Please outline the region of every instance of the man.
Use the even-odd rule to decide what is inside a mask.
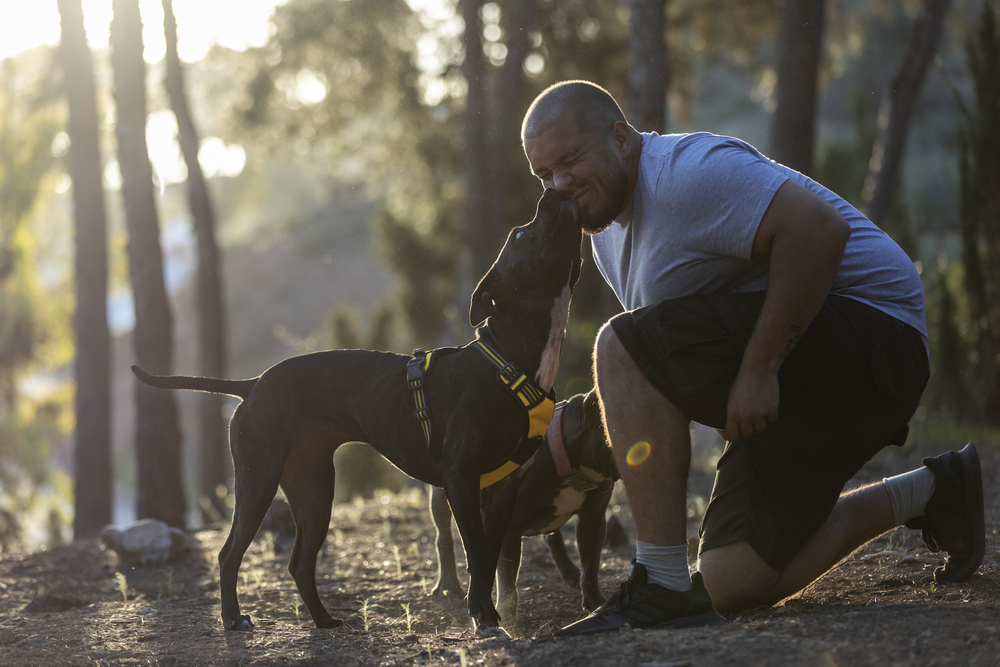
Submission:
[[[901,524],[921,529],[929,547],[947,551],[947,563],[935,571],[937,581],[964,581],[979,567],[985,547],[981,474],[974,446],[924,461],[923,468],[841,495],[846,482],[883,446],[902,445],[929,374],[922,285],[911,261],[894,242],[845,201],[808,178],[766,158],[743,141],[704,133],[662,136],[637,133],[608,92],[589,82],[571,81],[549,87],[530,105],[522,126],[522,141],[531,169],[545,187],[565,192],[578,206],[601,272],[628,310],[600,329],[595,346],[595,376],[606,425],[635,521],[638,552],[618,593],[590,616],[557,632],[558,637],[619,628],[685,627],[723,622],[720,614],[776,602],[799,591],[867,541]],[[699,571],[690,577],[686,559],[686,482],[690,458],[689,421],[720,428],[728,441],[700,533]]]

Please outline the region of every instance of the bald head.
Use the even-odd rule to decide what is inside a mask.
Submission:
[[[623,113],[614,98],[603,88],[587,81],[575,80],[554,84],[542,92],[530,105],[523,120],[521,133],[522,145],[528,140],[539,136],[549,130],[558,122],[573,119],[576,124],[576,130],[582,133],[601,136],[608,134],[616,122],[627,122]]]

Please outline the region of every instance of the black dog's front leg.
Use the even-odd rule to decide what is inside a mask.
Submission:
[[[476,631],[484,635],[482,628],[496,628],[500,626],[500,616],[494,606],[490,594],[493,588],[493,580],[499,556],[498,550],[494,552],[491,559],[486,543],[486,532],[483,528],[483,519],[479,507],[479,479],[465,475],[461,480],[445,480],[444,489],[455,518],[469,564],[469,612],[476,624]]]
[[[500,618],[492,602],[491,595],[499,553],[499,549],[491,551],[488,547],[480,505],[480,494],[477,478],[469,475],[451,475],[460,479],[445,479],[444,488],[450,504],[465,547],[470,575],[468,598],[469,611],[475,622],[478,634],[489,634],[484,628],[499,628]]]

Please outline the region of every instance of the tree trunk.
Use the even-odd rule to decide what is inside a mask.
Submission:
[[[170,374],[172,366],[172,317],[164,284],[162,255],[159,243],[159,226],[145,136],[146,109],[145,90],[145,67],[138,0],[114,0],[111,40],[117,114],[116,128],[128,237],[129,270],[135,301],[135,325],[134,338],[136,363],[150,373]],[[173,392],[150,388],[136,380],[136,444],[139,469],[137,518],[155,518],[177,527],[185,527],[185,501],[182,489],[180,439],[176,402]]]
[[[866,206],[866,215],[876,225],[883,227],[891,211],[898,185],[910,119],[930,63],[940,40],[944,18],[951,0],[924,0],[921,14],[917,17],[905,57],[882,100],[878,116],[878,135],[873,148],[862,196]]]
[[[463,148],[466,183],[462,228],[462,257],[455,301],[458,313],[460,331],[455,333],[457,338],[464,338],[468,330],[463,324],[469,310],[469,299],[478,281],[492,262],[491,249],[481,233],[483,226],[489,223],[489,208],[487,160],[488,140],[486,122],[486,106],[484,84],[484,62],[479,14],[480,0],[460,0],[459,6],[465,25],[464,38],[465,56],[462,71],[468,87],[464,117]]]
[[[106,220],[96,103],[91,55],[86,41],[81,0],[58,0],[62,31],[60,53],[69,112],[68,130],[71,145],[67,161],[73,185],[75,241],[76,308],[74,318],[76,391],[74,397],[76,419],[74,457],[75,501],[74,539],[94,537],[112,520],[112,473],[110,435],[110,339],[106,310],[108,271]]]
[[[669,86],[669,59],[665,40],[667,0],[630,0],[630,62],[626,103],[626,113],[630,124],[639,132],[666,132],[668,125],[666,98]],[[601,289],[601,308],[603,319],[608,320],[622,310],[622,306],[610,286],[602,280]]]
[[[523,114],[529,103],[529,91],[523,65],[530,49],[529,33],[536,24],[538,9],[537,0],[509,0],[505,6],[501,18],[508,53],[491,89],[489,108],[491,121],[488,128],[490,148],[488,191],[490,198],[488,217],[481,226],[479,233],[483,238],[479,268],[481,276],[493,262],[510,229],[529,220],[535,209],[534,190],[525,190],[522,184],[537,185],[537,179],[526,180],[525,160],[520,141],[520,127]]]
[[[198,248],[197,278],[199,317],[199,373],[212,377],[226,377],[225,317],[219,253],[215,237],[216,219],[206,182],[198,160],[199,138],[188,107],[184,83],[184,73],[177,51],[176,23],[171,0],[162,0],[166,46],[166,77],[165,84],[178,125],[181,150],[186,164],[189,201]],[[228,477],[226,425],[222,411],[224,403],[222,395],[204,394],[199,399],[199,431],[198,447],[201,461],[199,487],[204,520],[210,521],[225,517],[226,507],[216,491],[219,486],[226,486]]]
[[[783,12],[778,62],[777,101],[771,133],[770,157],[778,162],[807,175],[812,174],[818,67],[821,54],[825,4],[824,0],[785,0]]]
[[[638,131],[664,133],[668,125],[666,99],[669,83],[669,63],[665,39],[667,0],[630,0],[631,54],[628,85],[627,112],[629,121]]]

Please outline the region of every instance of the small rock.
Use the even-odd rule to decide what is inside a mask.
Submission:
[[[151,641],[159,638],[160,634],[155,632],[151,632],[141,636],[138,639],[139,642]]]
[[[102,532],[101,539],[106,546],[118,554],[121,561],[126,564],[144,566],[161,564],[175,560],[180,557],[186,544],[186,536],[184,532],[155,519],[145,519],[135,523],[124,529],[108,526]]]
[[[10,645],[16,643],[20,640],[20,637],[14,629],[6,627],[0,627],[0,646],[5,645]]]
[[[511,641],[509,636],[497,636],[477,642],[476,647],[483,650],[488,650],[500,648],[506,645]]]
[[[944,600],[949,601],[958,601],[964,598],[964,594],[962,591],[953,591],[948,593],[944,596]]]

